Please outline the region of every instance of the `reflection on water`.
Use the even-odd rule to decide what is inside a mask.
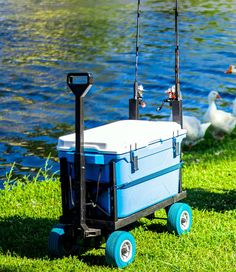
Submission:
[[[134,77],[136,9],[137,1],[120,0],[108,1],[63,0],[59,1],[41,0],[42,1],[28,0],[17,1],[11,0],[0,0],[1,9],[0,22],[0,89],[1,110],[0,123],[0,176],[4,175],[15,160],[18,173],[26,173],[43,165],[47,156],[51,153],[53,166],[57,169],[55,145],[58,137],[73,130],[74,118],[74,96],[66,89],[65,78],[67,73],[74,71],[89,71],[94,74],[95,84],[86,98],[86,127],[91,127],[128,117],[128,100],[132,95],[132,88]],[[236,1],[194,1],[187,0],[180,3],[180,13],[181,87],[185,112],[201,118],[207,106],[207,95],[209,91],[215,89],[220,91],[225,101],[219,106],[230,112],[231,101],[236,95],[235,83],[236,78],[224,74],[224,70],[236,59],[235,47],[236,37],[235,29],[236,17]],[[157,114],[156,109],[164,97],[163,91],[174,83],[174,22],[173,13],[174,1],[161,1],[147,0],[142,2],[139,79],[146,89],[145,100],[148,106],[141,111],[142,119],[167,119],[170,111],[167,107]]]

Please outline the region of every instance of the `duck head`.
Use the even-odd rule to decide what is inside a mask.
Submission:
[[[216,99],[220,99],[221,97],[217,91],[211,91],[208,96],[208,102],[211,103],[215,101]]]

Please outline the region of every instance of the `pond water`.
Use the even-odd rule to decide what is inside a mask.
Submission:
[[[0,127],[0,175],[2,179],[15,161],[14,174],[21,175],[32,173],[44,165],[48,155],[52,171],[56,171],[59,167],[57,158],[56,145],[58,137],[72,131],[74,127],[74,96],[66,88],[66,76],[68,72],[88,71],[93,73],[95,82],[85,100],[85,126],[89,128],[117,120],[128,118],[128,100],[133,94],[135,50],[136,15],[137,1],[116,0],[112,1],[104,0],[62,0],[58,1],[52,0],[0,0],[1,11],[0,16],[0,98],[1,104]],[[230,64],[236,64],[236,0],[221,1],[184,0],[179,2],[180,38],[180,79],[185,113],[201,118],[207,107],[207,96],[210,90],[218,90],[224,98],[219,107],[231,112],[231,103],[236,94],[236,78],[223,73]],[[166,106],[158,113],[156,109],[165,97],[164,91],[174,84],[174,1],[145,0],[141,2],[139,70],[139,82],[144,84],[147,107],[141,110],[141,119],[168,119],[171,111]]]

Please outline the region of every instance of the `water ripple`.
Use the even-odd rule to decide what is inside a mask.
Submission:
[[[74,98],[66,86],[65,77],[68,72],[90,71],[94,74],[95,84],[85,100],[85,125],[89,128],[128,117],[128,100],[133,94],[135,50],[136,2],[123,0],[109,1],[62,0],[58,2],[42,0],[38,2],[30,0],[22,1],[9,0],[5,1],[0,0],[1,9],[0,22],[0,98],[1,102],[0,133],[0,176],[4,176],[14,162],[16,162],[16,174],[24,174],[42,167],[49,154],[52,156],[50,161],[53,165],[53,170],[58,169],[57,155],[55,148],[58,137],[73,130],[74,122]],[[220,90],[224,102],[219,107],[231,112],[231,102],[236,95],[235,78],[223,72],[236,58],[235,48],[236,34],[234,30],[236,22],[236,1],[230,1],[204,1],[192,1],[188,0],[180,3],[180,75],[184,112],[201,118],[207,107],[207,96],[210,90]],[[156,108],[164,98],[164,91],[174,83],[174,34],[173,1],[161,1],[147,0],[142,2],[140,47],[139,58],[139,81],[144,85],[147,108],[140,110],[143,119],[152,120],[168,120],[171,110],[165,106],[161,112],[156,113]]]

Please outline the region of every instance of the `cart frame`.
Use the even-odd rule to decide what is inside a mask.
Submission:
[[[87,188],[85,176],[85,172],[84,143],[84,98],[93,83],[93,77],[91,73],[69,73],[67,76],[67,83],[69,87],[75,95],[75,120],[76,124],[75,129],[75,137],[76,141],[75,145],[74,162],[74,169],[75,175],[73,187],[73,190],[78,197],[78,201],[76,201],[75,205],[71,210],[70,205],[71,201],[68,197],[72,191],[72,185],[68,171],[68,163],[66,158],[62,157],[60,160],[60,174],[62,197],[62,209],[63,213],[60,219],[60,223],[65,224],[69,224],[83,237],[94,237],[102,235],[106,235],[113,231],[124,227],[136,221],[142,217],[149,216],[159,209],[168,207],[174,203],[186,198],[186,191],[182,191],[182,180],[181,169],[180,169],[178,194],[143,210],[136,212],[131,215],[121,219],[117,218],[117,200],[116,173],[115,162],[111,161],[109,166],[110,172],[110,181],[109,185],[110,191],[110,199],[111,215],[105,220],[100,220],[88,217],[86,211],[89,204],[86,202]],[[173,109],[173,118],[180,121],[182,116],[182,101],[176,100],[178,101],[170,101]]]

